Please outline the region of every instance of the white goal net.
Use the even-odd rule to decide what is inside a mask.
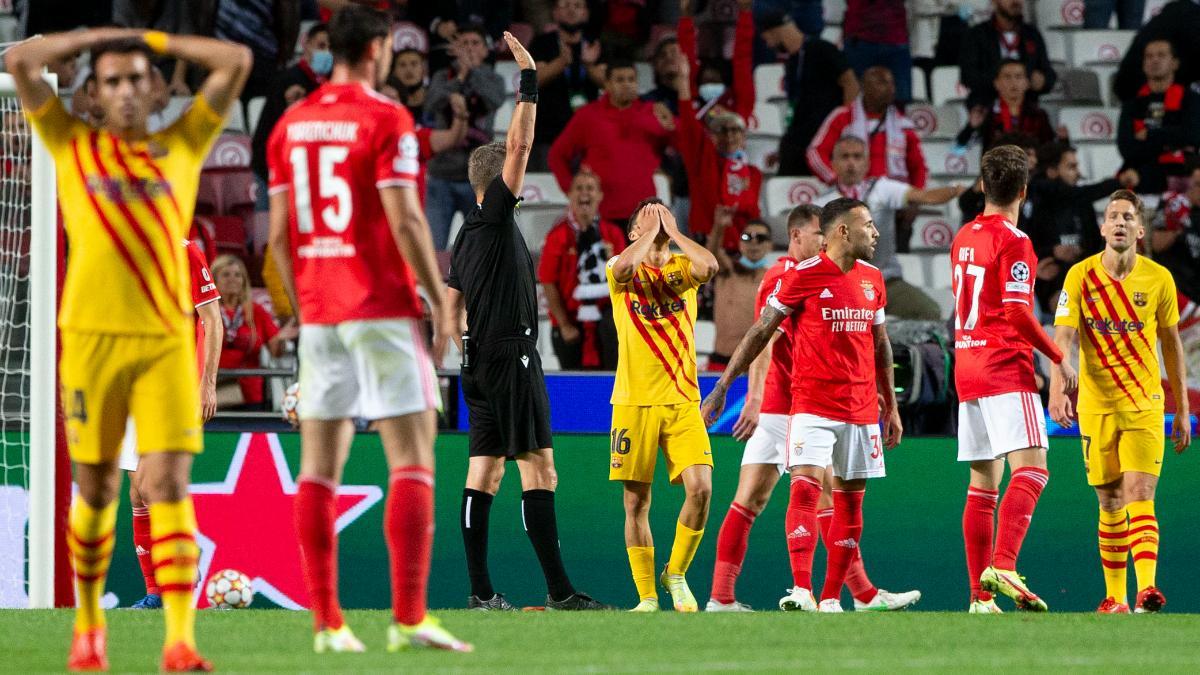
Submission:
[[[53,537],[55,425],[55,391],[56,217],[53,164],[25,121],[8,75],[0,73],[0,607],[50,607],[53,600]]]

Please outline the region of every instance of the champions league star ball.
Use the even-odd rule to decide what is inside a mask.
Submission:
[[[205,589],[207,598],[211,606],[218,609],[239,609],[248,607],[253,601],[253,592],[250,579],[244,573],[230,569],[224,569],[211,576],[206,585]]]
[[[295,382],[287,388],[281,404],[282,412],[284,419],[294,427],[298,427],[299,423],[297,410],[300,397],[300,387],[299,382]]]

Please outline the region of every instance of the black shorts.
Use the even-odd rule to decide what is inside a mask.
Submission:
[[[462,374],[461,383],[463,395],[468,409],[470,456],[504,457],[511,459],[526,452],[552,446],[549,405],[541,362],[535,344],[527,342],[506,342],[487,346],[480,345],[475,351],[471,369]]]

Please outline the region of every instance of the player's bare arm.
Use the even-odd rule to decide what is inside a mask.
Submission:
[[[295,286],[294,271],[292,263],[288,221],[289,216],[290,198],[288,190],[280,190],[269,196],[269,223],[268,244],[281,281],[297,320],[302,324],[302,319]]]
[[[633,227],[630,232],[629,236],[632,242],[616,259],[611,266],[614,280],[622,284],[627,283],[633,278],[640,266],[653,248],[655,240],[662,226],[660,215],[657,207],[662,208],[660,204],[650,204],[641,209],[638,213]]]
[[[903,430],[895,394],[893,359],[893,350],[884,323],[873,326],[874,354],[877,388],[883,400],[884,444],[887,449],[891,449],[901,442]]]
[[[1069,394],[1074,391],[1077,385],[1077,376],[1069,361],[1069,355],[1075,352],[1078,333],[1074,326],[1060,325],[1056,327],[1054,341],[1065,356],[1060,364],[1052,364],[1050,369],[1049,406],[1048,411],[1051,419],[1061,426],[1070,426],[1074,419],[1075,415]]]
[[[51,63],[87,50],[106,42],[124,39],[136,39],[145,32],[132,29],[98,28],[87,30],[32,37],[10,49],[4,56],[6,70],[13,76],[18,95],[24,108],[30,111],[37,110],[55,95],[54,91],[41,77],[42,71]]]
[[[405,260],[413,271],[419,284],[424,288],[430,307],[434,331],[432,355],[435,364],[440,365],[452,336],[457,332],[458,321],[452,312],[447,311],[445,288],[437,263],[433,245],[431,231],[427,223],[415,189],[411,187],[398,186],[379,189],[381,202],[396,244]]]
[[[204,369],[200,384],[202,419],[206,422],[214,416],[217,408],[216,383],[220,357],[224,336],[224,328],[219,301],[213,301],[196,308],[199,319],[205,325],[203,349]]]
[[[191,35],[170,35],[154,31],[149,31],[142,34],[148,45],[154,51],[196,65],[209,72],[198,92],[214,111],[223,115],[238,98],[250,73],[253,57],[248,47],[231,42]]]
[[[1186,366],[1182,344],[1177,325],[1166,327],[1159,327],[1157,331],[1161,347],[1164,365],[1176,407],[1171,436],[1174,449],[1177,454],[1183,453],[1190,444],[1191,438],[1189,401],[1188,396]]]
[[[452,335],[456,345],[461,353],[463,348],[462,341],[462,336],[467,330],[465,306],[465,299],[462,293],[458,289],[452,288],[447,288],[447,312],[454,317],[456,327]]]
[[[712,390],[704,399],[701,406],[701,415],[707,425],[712,425],[723,410],[729,386],[735,379],[747,371],[751,364],[769,343],[785,317],[784,313],[767,304],[763,310],[758,320],[743,337],[734,351],[726,368]]]
[[[773,346],[778,337],[778,330],[771,337],[766,348],[754,359],[748,370],[748,385],[746,398],[741,412],[733,427],[733,437],[740,441],[747,441],[756,430],[761,410],[764,386],[770,365]]]
[[[681,250],[691,263],[691,275],[694,280],[700,283],[704,283],[712,279],[716,274],[719,268],[717,258],[706,248],[694,240],[680,232],[674,217],[670,210],[662,205],[658,205],[663,230],[668,236]]]
[[[525,172],[534,137],[534,127],[536,112],[536,95],[533,101],[525,100],[522,94],[516,103],[506,139],[506,157],[502,172],[502,179],[513,195],[519,196],[522,190]],[[536,64],[523,45],[510,33],[506,31],[503,36],[520,70],[532,70],[536,72]]]
[[[913,189],[909,190],[906,196],[906,202],[910,205],[934,205],[946,203],[956,198],[966,191],[966,186],[960,185],[951,185],[937,188],[923,189]]]

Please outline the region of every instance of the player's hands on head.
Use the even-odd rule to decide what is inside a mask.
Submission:
[[[677,238],[681,235],[674,217],[670,210],[665,206],[661,204],[656,204],[655,206],[659,215],[662,231],[672,238]]]
[[[521,70],[532,69],[536,69],[535,62],[525,48],[516,37],[506,30],[503,34],[503,39],[508,46],[518,66]]]
[[[1175,453],[1180,455],[1189,447],[1191,440],[1191,427],[1190,414],[1186,415],[1176,414],[1173,421],[1171,437]]]

